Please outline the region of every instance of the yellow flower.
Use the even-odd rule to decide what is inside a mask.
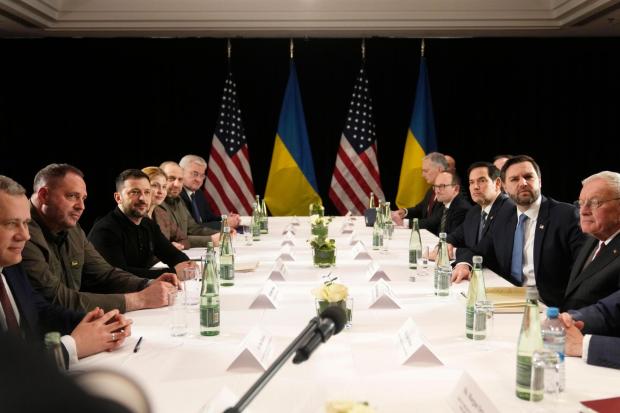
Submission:
[[[345,400],[339,400],[335,401],[328,401],[325,406],[326,410],[326,413],[374,413],[374,410],[365,404],[357,402]]]
[[[348,291],[347,287],[341,284],[332,283],[328,285],[324,285],[320,288],[315,288],[312,292],[315,297],[321,300],[325,300],[329,302],[338,302],[344,300],[348,297]]]

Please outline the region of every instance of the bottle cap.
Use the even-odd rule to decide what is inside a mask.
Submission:
[[[59,332],[53,331],[54,332],[49,332],[45,334],[44,341],[45,344],[48,345],[53,344],[60,343],[60,340],[61,336]]]
[[[473,259],[473,263],[476,264],[482,264],[483,260],[483,257],[481,256],[474,256]]]
[[[557,318],[559,314],[559,309],[556,307],[548,307],[547,310],[547,317],[550,318]]]
[[[447,236],[448,235],[444,232],[440,232],[442,233],[439,233],[439,237],[440,239],[442,238],[446,238]]]

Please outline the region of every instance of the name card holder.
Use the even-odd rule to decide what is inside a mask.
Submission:
[[[371,303],[369,308],[374,309],[398,309],[402,307],[398,300],[394,294],[390,286],[382,278],[372,286],[371,291]]]
[[[380,267],[375,261],[372,261],[367,268],[366,275],[367,281],[377,281],[382,279],[390,282],[390,279],[386,272],[382,269]]]
[[[292,249],[290,245],[285,245],[280,249],[278,258],[276,259],[279,259],[283,261],[295,261],[295,260],[292,254]]]
[[[295,238],[294,233],[290,232],[286,232],[284,235],[282,240],[281,243],[282,246],[288,245],[293,246],[295,245]]]
[[[267,361],[272,349],[272,336],[258,326],[254,326],[242,341],[234,357],[227,370],[265,371],[268,366]]]
[[[397,340],[400,361],[401,365],[416,364],[443,365],[439,358],[434,354],[430,348],[422,338],[418,328],[414,321],[410,317],[407,320],[399,330],[397,334]]]
[[[452,411],[456,413],[464,412],[485,413],[499,413],[499,411],[490,400],[483,390],[473,379],[468,373],[464,372],[449,398],[448,403]]]
[[[353,246],[352,251],[353,259],[358,260],[371,260],[372,258],[368,252],[363,242],[359,241]]]
[[[288,274],[288,270],[286,266],[283,261],[278,259],[271,270],[268,279],[274,281],[286,281],[286,278]]]
[[[279,297],[279,290],[276,284],[270,280],[267,280],[265,284],[260,291],[256,297],[250,305],[249,309],[276,309]]]

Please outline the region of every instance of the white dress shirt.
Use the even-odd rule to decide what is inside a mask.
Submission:
[[[527,215],[528,219],[524,223],[524,238],[523,265],[524,285],[532,286],[536,285],[534,262],[534,246],[535,232],[537,224],[537,220],[541,204],[542,198],[540,196],[525,212],[521,212],[517,207],[517,223],[520,216],[523,214]]]

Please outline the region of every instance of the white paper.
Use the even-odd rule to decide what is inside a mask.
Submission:
[[[397,334],[397,342],[400,359],[401,364],[418,364],[439,365],[443,365],[439,358],[434,354],[430,348],[422,338],[418,328],[414,321],[410,317],[407,320],[399,330]]]
[[[499,413],[499,410],[496,408],[482,389],[473,379],[468,373],[464,372],[461,377],[450,396],[448,403],[452,411],[458,413],[466,412],[479,413]]]
[[[277,260],[270,272],[268,279],[274,281],[286,281],[286,278],[288,274],[288,270],[286,266],[283,261],[279,260]]]
[[[358,260],[368,260],[372,259],[365,246],[363,242],[359,241],[353,246],[352,251],[353,259]]]
[[[251,371],[260,370],[264,371],[268,367],[267,363],[272,347],[272,336],[259,327],[254,326],[242,341],[234,357],[227,370],[242,370]]]
[[[353,224],[348,222],[345,222],[342,227],[341,229],[341,233],[344,234],[349,234],[353,232]]]
[[[371,287],[371,303],[369,308],[374,309],[397,309],[402,307],[399,301],[394,294],[390,286],[382,278]]]
[[[388,281],[390,281],[390,279],[386,272],[379,266],[376,262],[372,261],[367,268],[366,273],[366,277],[368,281],[377,281],[381,279]]]
[[[272,280],[267,280],[265,284],[251,304],[249,308],[254,309],[258,309],[277,308],[277,304],[279,297],[279,290],[276,284],[271,281]]]
[[[361,241],[359,241],[357,237],[357,234],[354,230],[349,237],[348,240],[348,244],[352,246]]]
[[[235,272],[251,272],[256,270],[259,264],[259,261],[255,260],[250,260],[252,261],[235,261],[234,266]]]
[[[284,245],[280,250],[279,255],[277,259],[279,259],[283,261],[295,261],[295,260],[292,254],[292,250],[290,245]]]
[[[281,245],[287,245],[294,246],[295,244],[295,237],[293,233],[291,232],[286,232],[281,242]]]

